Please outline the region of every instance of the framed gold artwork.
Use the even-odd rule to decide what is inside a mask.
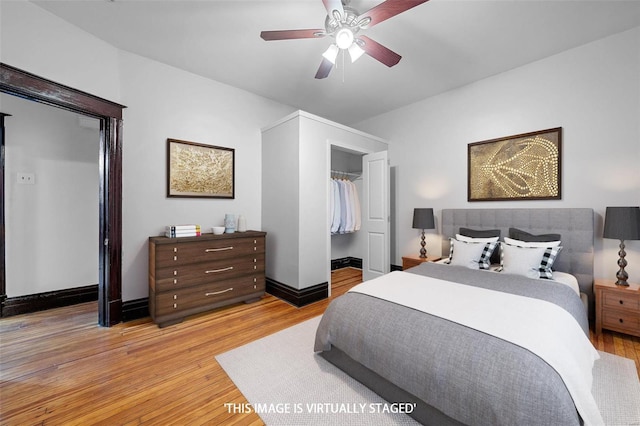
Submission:
[[[468,201],[529,200],[546,200],[561,199],[561,149],[562,127],[538,131],[468,144]]]
[[[167,197],[221,198],[234,199],[235,186],[234,163],[235,149],[214,146],[174,139],[167,139]]]

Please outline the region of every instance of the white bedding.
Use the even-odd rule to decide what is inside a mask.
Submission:
[[[527,349],[542,358],[558,372],[568,389],[580,414],[586,425],[599,425],[604,423],[591,393],[593,362],[599,358],[596,350],[573,317],[563,309],[554,304],[540,300],[451,282],[400,271],[396,271],[358,285],[350,290],[387,300],[455,322],[513,343]],[[481,305],[485,309],[474,309]],[[515,322],[520,327],[512,327]],[[456,303],[450,303],[454,298]]]

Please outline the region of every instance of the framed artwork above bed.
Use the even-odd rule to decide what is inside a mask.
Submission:
[[[561,149],[562,127],[554,128],[468,144],[468,201],[532,200],[544,200],[561,199]]]

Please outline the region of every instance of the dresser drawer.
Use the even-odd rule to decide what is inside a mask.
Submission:
[[[170,266],[191,264],[201,262],[205,262],[212,259],[228,259],[246,255],[264,253],[265,251],[264,237],[255,237],[257,238],[213,239],[193,243],[181,243],[177,238],[175,244],[165,244],[157,246],[155,252],[155,268],[164,268]]]
[[[155,295],[155,316],[159,317],[184,314],[188,315],[189,311],[200,310],[208,306],[219,306],[224,305],[226,301],[233,299],[240,298],[254,294],[258,297],[264,294],[265,284],[264,277],[240,277],[227,280],[223,282],[210,283]]]
[[[624,293],[613,291],[604,291],[603,294],[603,307],[608,308],[630,310],[640,312],[640,295],[635,294]]]
[[[213,282],[220,281],[240,276],[255,275],[259,275],[264,276],[265,264],[265,256],[263,252],[254,256],[248,256],[209,261],[196,264],[184,265],[178,265],[174,267],[163,268],[156,271],[155,280],[155,290],[159,293],[166,291],[172,291],[176,289]]]
[[[610,309],[603,312],[603,328],[628,332],[628,331],[637,333],[640,329],[640,313],[635,313],[619,310]]]

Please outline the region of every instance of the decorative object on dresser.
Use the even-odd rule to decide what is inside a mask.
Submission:
[[[442,258],[439,256],[434,256],[430,255],[425,257],[413,256],[402,256],[402,270],[406,270],[410,268],[418,265],[424,262],[436,262]]]
[[[435,229],[435,224],[433,210],[432,208],[415,208],[413,215],[413,222],[412,227],[415,229],[421,229],[421,241],[420,258],[427,258],[427,253],[425,247],[425,229]]]
[[[596,333],[600,334],[603,328],[640,337],[640,285],[636,284],[629,284],[625,286],[616,285],[612,280],[596,279],[594,284],[596,295]]]
[[[258,231],[246,231],[248,232],[217,235],[207,234],[197,237],[174,238],[156,237],[149,237],[149,308],[152,319],[161,327],[181,322],[187,316],[243,301],[248,303],[259,299],[265,294],[265,245],[266,233]]]
[[[234,199],[235,179],[235,150],[231,148],[220,147],[173,139],[167,139],[167,197],[223,198]]]
[[[627,286],[628,273],[624,270],[627,265],[624,240],[640,240],[640,207],[607,207],[606,209],[603,238],[618,239],[620,243],[619,259],[617,263],[620,268],[616,275],[617,278],[616,285],[623,286]]]
[[[468,201],[529,200],[538,200],[561,199],[561,127],[549,129],[468,144]]]

